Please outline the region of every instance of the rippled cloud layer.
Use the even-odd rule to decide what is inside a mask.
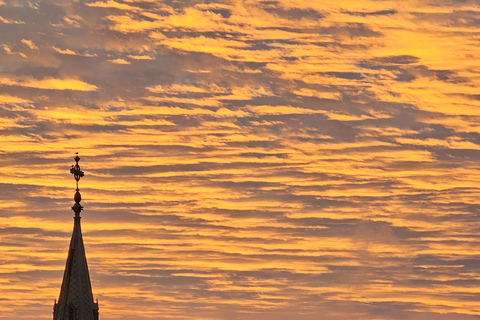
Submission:
[[[0,319],[50,319],[54,299],[58,297],[72,226],[74,182],[68,171],[77,151],[86,175],[80,186],[83,197],[83,230],[94,295],[99,298],[101,319],[131,320],[168,319],[362,320],[382,319],[442,320],[474,320],[480,313],[480,164],[480,7],[477,0],[333,1],[295,0],[262,1],[240,0],[194,1],[113,0],[103,1],[0,1]]]

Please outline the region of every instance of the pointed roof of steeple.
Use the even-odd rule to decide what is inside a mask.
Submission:
[[[74,226],[65,269],[59,298],[54,307],[54,320],[98,320],[98,303],[94,302],[83,240],[81,231],[80,214],[83,208],[80,204],[81,196],[78,187],[78,182],[84,174],[77,162],[81,159],[76,155],[76,165],[72,166],[71,171],[77,182],[77,186],[74,199],[75,203],[72,209],[75,213],[74,222]]]

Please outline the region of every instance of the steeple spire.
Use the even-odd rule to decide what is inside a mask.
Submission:
[[[80,216],[80,212],[84,209],[81,205],[81,195],[79,191],[78,184],[80,178],[84,176],[84,172],[82,172],[78,163],[80,159],[78,155],[73,159],[77,162],[70,170],[76,181],[76,192],[74,198],[75,203],[71,209],[75,212],[74,221],[74,226],[68,254],[59,298],[54,305],[53,320],[98,320],[98,302],[94,303],[83,240],[81,231]]]

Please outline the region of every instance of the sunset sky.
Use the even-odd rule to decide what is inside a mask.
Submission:
[[[100,320],[480,320],[480,2],[476,0],[168,0],[46,1],[0,0],[0,320],[51,320],[54,300],[58,297],[73,224],[75,182],[69,171],[77,151],[85,177],[79,182],[83,200],[82,227],[94,297],[99,299]]]

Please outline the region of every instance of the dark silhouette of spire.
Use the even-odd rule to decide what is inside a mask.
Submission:
[[[53,320],[98,320],[99,314],[98,302],[94,302],[86,257],[81,230],[80,217],[80,212],[84,209],[81,205],[81,195],[79,191],[78,184],[80,178],[84,176],[84,172],[80,168],[79,163],[80,158],[78,155],[73,159],[77,162],[70,170],[76,181],[76,192],[74,198],[75,203],[71,209],[75,212],[74,221],[74,226],[65,268],[59,299],[55,301],[53,315]]]

